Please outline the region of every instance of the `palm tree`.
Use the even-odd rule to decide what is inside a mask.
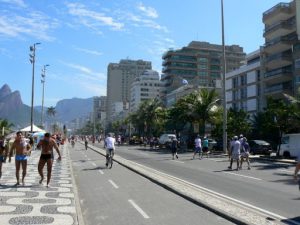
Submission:
[[[46,112],[48,116],[53,118],[53,120],[56,114],[56,110],[55,107],[51,106],[47,108],[47,112]],[[56,127],[53,125],[53,132],[55,132]],[[52,124],[54,122],[52,119]]]
[[[210,91],[206,89],[202,89],[199,91],[197,91],[188,95],[186,99],[187,101],[187,111],[185,112],[187,117],[191,117],[193,121],[199,123],[200,134],[205,135],[206,131],[205,130],[205,126],[207,122],[213,122],[213,119],[218,112],[219,114],[219,108],[218,104],[219,100],[217,92],[214,89]]]
[[[10,133],[11,131],[11,129],[14,125],[11,123],[6,119],[0,119],[0,131],[2,136],[2,131],[4,131],[4,135],[6,135]]]

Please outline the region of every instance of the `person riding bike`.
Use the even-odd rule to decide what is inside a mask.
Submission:
[[[109,156],[111,156],[111,168],[112,166],[112,162],[114,161],[112,161],[114,154],[115,149],[115,145],[116,141],[115,138],[113,138],[111,134],[108,134],[108,136],[105,140],[105,144],[104,146],[106,149],[106,167],[108,167],[109,160]]]

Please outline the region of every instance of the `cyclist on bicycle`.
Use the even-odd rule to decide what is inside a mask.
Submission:
[[[105,138],[105,143],[104,147],[106,148],[106,168],[108,165],[109,156],[111,156],[111,161],[114,155],[115,147],[115,141],[116,143],[115,137],[114,139],[110,133],[109,133],[106,139]],[[112,165],[112,160],[111,163]]]

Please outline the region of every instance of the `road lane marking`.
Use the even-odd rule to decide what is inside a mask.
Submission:
[[[120,188],[111,180],[108,181],[112,184],[112,186],[117,189]]]
[[[150,217],[136,204],[133,200],[129,199],[128,202],[142,215],[145,219],[149,219]]]
[[[217,162],[226,162],[230,160],[226,159],[215,159],[207,158],[207,160],[209,160]]]
[[[294,171],[282,169],[278,169],[276,170],[289,173],[293,173]]]
[[[99,173],[103,175],[104,173],[101,169],[97,170],[99,171]]]
[[[97,166],[94,162],[90,163],[94,166]]]
[[[261,179],[249,176],[239,174],[230,172],[225,172],[223,173],[234,175],[243,177],[256,180],[263,180]]]
[[[171,160],[170,161],[179,163],[183,163],[185,162],[175,160]]]

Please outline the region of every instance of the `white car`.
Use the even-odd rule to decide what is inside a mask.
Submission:
[[[158,142],[160,147],[167,146],[171,143],[171,139],[174,138],[176,138],[176,135],[174,134],[162,134],[159,139]]]

